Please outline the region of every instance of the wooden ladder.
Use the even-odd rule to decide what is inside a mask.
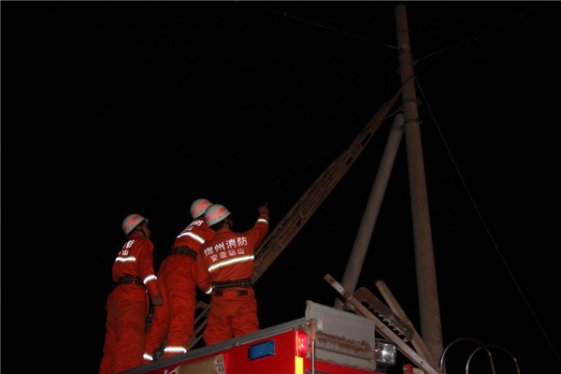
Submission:
[[[326,274],[324,278],[343,298],[346,302],[350,304],[358,314],[375,322],[375,330],[387,339],[395,343],[399,350],[417,366],[429,374],[443,374],[433,367],[428,360],[422,357],[394,332],[368,308],[362,304],[362,302],[354,296],[351,292],[347,290],[330,275]],[[403,323],[403,321],[398,321],[399,317],[393,315],[394,323],[399,324]],[[362,296],[365,296],[364,292],[362,292]],[[367,299],[369,299],[370,295],[367,295]]]
[[[320,175],[269,234],[255,251],[255,261],[252,282],[256,282],[278,257],[308,221],[350,168],[362,152],[388,115],[401,93],[401,87],[389,101],[385,102],[345,151],[329,165],[327,169]],[[200,311],[195,319],[195,326],[192,337],[189,343],[189,350],[196,345],[202,337],[202,333],[206,325],[206,319],[210,306],[208,305]]]

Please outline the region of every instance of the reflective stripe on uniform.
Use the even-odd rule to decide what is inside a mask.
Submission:
[[[206,243],[205,242],[205,240],[200,236],[191,232],[184,232],[186,233],[182,233],[176,237],[179,238],[185,236],[191,237],[192,238],[202,244]]]
[[[185,347],[181,346],[167,346],[164,348],[164,352],[169,353],[186,353],[187,351],[187,349]]]
[[[263,218],[259,218],[257,221],[257,222],[264,223],[268,224],[269,223],[267,219]]]
[[[136,258],[132,256],[130,257],[117,257],[115,260],[115,262],[136,262]]]
[[[249,256],[244,256],[233,258],[217,263],[214,264],[208,267],[208,269],[209,273],[219,268],[231,265],[237,263],[249,261],[254,260],[254,255],[247,255]]]
[[[143,279],[143,283],[146,284],[150,281],[154,280],[158,280],[157,279],[156,275],[152,274],[151,274],[147,276]]]

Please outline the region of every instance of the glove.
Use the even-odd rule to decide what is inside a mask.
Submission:
[[[258,208],[258,211],[260,215],[269,215],[269,210],[267,206],[268,202],[264,202],[266,203],[264,204]]]

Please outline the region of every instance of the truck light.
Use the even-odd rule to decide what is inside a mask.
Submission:
[[[275,351],[275,344],[273,340],[266,341],[249,346],[248,353],[248,358],[250,361],[264,357],[274,355]]]
[[[392,344],[381,342],[376,342],[375,345],[376,359],[377,363],[385,367],[390,367],[395,365],[397,352],[397,347]]]
[[[306,331],[298,330],[296,336],[296,352],[297,356],[302,357],[306,357],[307,354],[308,340]]]

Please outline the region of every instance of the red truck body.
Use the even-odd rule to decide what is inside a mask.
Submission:
[[[127,374],[141,373],[148,374],[204,374],[208,373],[231,374],[250,374],[254,373],[281,374],[378,374],[385,373],[385,366],[377,362],[379,355],[376,350],[374,322],[357,315],[308,301],[305,317],[210,346],[194,349],[185,354],[166,359],[161,359],[149,364],[127,371]]]

